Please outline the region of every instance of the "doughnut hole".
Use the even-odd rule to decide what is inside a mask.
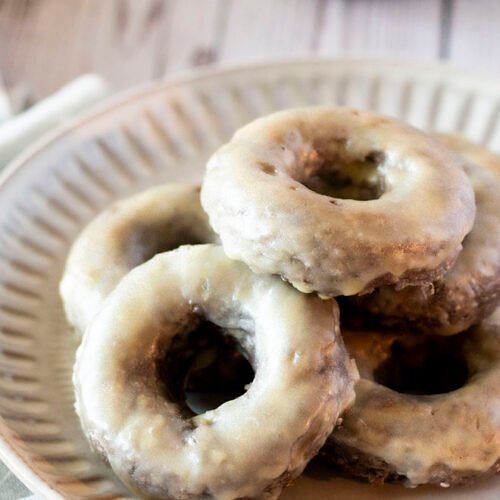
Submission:
[[[462,334],[451,336],[437,336],[427,337],[406,332],[402,333],[381,329],[376,330],[352,328],[343,330],[343,335],[347,348],[356,361],[361,377],[375,382],[399,393],[418,395],[444,394],[463,387],[475,369],[467,364],[464,354],[464,344],[467,337]]]
[[[215,408],[245,393],[249,384],[253,381],[255,374],[251,364],[248,360],[249,355],[243,347],[231,336],[221,328],[208,321],[204,321],[186,334],[176,336],[168,348],[168,352],[157,361],[157,373],[162,391],[166,398],[177,403],[185,417],[191,417]]]
[[[379,199],[385,191],[385,180],[380,168],[385,159],[385,153],[378,151],[372,151],[363,158],[359,159],[352,159],[348,155],[329,153],[322,154],[316,150],[302,155],[301,159],[291,173],[293,178],[312,191],[336,199],[347,199],[363,201]]]
[[[128,229],[126,234],[122,235],[123,247],[123,251],[126,256],[127,264],[132,268],[137,266],[145,262],[157,254],[175,249],[183,245],[192,245],[205,243],[208,241],[207,236],[200,233],[197,229],[201,226],[198,220],[187,218],[180,218],[174,221],[170,220],[166,224],[163,220],[153,224],[138,223]]]
[[[376,382],[400,393],[419,395],[430,395],[447,393],[458,389],[464,386],[468,380],[469,374],[466,362],[461,350],[461,340],[453,337],[427,339],[414,345],[409,345],[397,339],[391,344],[388,356],[373,372],[373,377]]]

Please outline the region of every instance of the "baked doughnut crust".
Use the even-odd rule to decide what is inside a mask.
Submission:
[[[450,392],[430,395],[416,395],[397,392],[376,382],[373,376],[390,355],[392,346],[397,343],[408,347],[408,352],[417,357],[415,348],[427,341],[425,336],[369,330],[345,332],[344,338],[349,351],[355,357],[361,378],[356,387],[356,402],[343,416],[341,425],[335,429],[320,454],[342,470],[374,482],[402,482],[408,486],[433,484],[445,487],[469,482],[481,476],[500,472],[500,421],[499,417],[500,383],[500,317],[492,317],[465,333],[449,338],[433,337],[442,342],[454,342],[459,346],[458,355],[463,357],[468,372],[464,386]]]
[[[127,485],[146,497],[183,499],[200,498],[234,499],[239,498],[275,498],[287,484],[301,473],[309,459],[315,455],[330,433],[339,415],[353,400],[357,369],[348,356],[338,331],[338,310],[335,302],[301,294],[276,277],[254,275],[244,264],[228,259],[219,246],[195,245],[160,254],[130,272],[116,287],[89,327],[78,352],[74,373],[77,412],[87,438]],[[159,381],[158,368],[168,356],[176,339],[188,334],[204,319],[224,329],[239,342],[254,364],[255,378],[245,394],[197,417],[190,413],[181,400],[175,398],[177,380]]]
[[[397,325],[435,334],[450,335],[463,331],[490,315],[500,302],[500,158],[481,147],[459,137],[442,135],[438,138],[448,147],[465,156],[471,163],[466,164],[465,169],[474,189],[476,202],[476,218],[472,229],[463,243],[463,248],[455,263],[445,275],[428,286],[408,287],[399,291],[390,286],[379,288],[371,294],[350,299],[360,311],[368,311],[372,320],[391,325]]]
[[[218,239],[209,226],[207,218],[201,207],[199,196],[200,186],[192,184],[166,184],[148,190],[114,204],[99,215],[88,225],[75,241],[68,257],[64,274],[60,286],[60,292],[68,320],[80,337],[101,306],[105,299],[124,275],[134,267],[144,262],[157,253],[173,249],[184,244],[207,243],[214,242]]]
[[[245,262],[256,272],[280,275],[303,292],[317,292],[323,296],[351,295],[370,292],[374,287],[394,283],[399,287],[435,281],[451,266],[461,248],[461,242],[472,226],[475,210],[472,188],[462,168],[465,161],[442,146],[435,139],[400,122],[371,112],[331,107],[313,107],[282,111],[254,121],[236,132],[231,141],[219,149],[209,160],[200,198],[212,226],[219,235],[227,255]]]

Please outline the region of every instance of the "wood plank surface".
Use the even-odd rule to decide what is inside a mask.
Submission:
[[[379,0],[374,2],[370,0],[352,0],[344,4],[343,21],[343,32],[341,44],[341,49],[346,52],[361,55],[409,56],[416,59],[421,58],[437,58],[439,49],[441,21],[441,2],[434,0],[407,1]]]
[[[318,20],[317,14],[319,2],[304,0],[269,0],[264,2],[251,0],[229,0],[227,7],[227,20],[220,60],[226,62],[232,62],[271,59],[275,59],[290,56],[298,57],[312,52],[312,43]]]
[[[500,0],[453,0],[451,16],[449,58],[451,62],[464,66],[473,68],[500,71]]]
[[[163,69],[163,54],[168,31],[169,9],[171,3],[160,0],[108,0],[70,0],[5,0],[0,5],[0,68],[7,83],[28,82],[39,95],[44,95],[83,72],[93,71],[103,74],[117,87],[122,87],[160,75]]]
[[[456,64],[500,72],[500,2],[496,0],[75,0],[0,0],[0,70],[8,87],[19,83],[30,85],[37,96],[44,96],[83,72],[95,71],[106,77],[115,88],[122,88],[157,77],[205,64],[227,64],[301,57],[316,54],[327,56],[347,54],[423,59],[448,58]]]
[[[226,0],[186,0],[170,2],[169,15],[170,19],[165,38],[165,44],[163,48],[159,48],[158,55],[159,59],[158,74],[183,70],[196,66],[213,63],[218,59],[224,30],[224,22],[227,5]]]

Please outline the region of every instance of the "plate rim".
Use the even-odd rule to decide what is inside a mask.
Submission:
[[[30,465],[29,461],[25,459],[22,455],[16,452],[5,438],[6,435],[12,435],[12,432],[4,421],[3,417],[0,417],[0,458],[9,471],[30,490],[32,494],[40,495],[44,498],[52,500],[64,500],[64,497],[40,477]]]
[[[83,124],[127,103],[172,87],[224,75],[251,70],[261,70],[278,66],[290,67],[304,65],[351,65],[356,66],[368,64],[422,71],[434,71],[463,78],[478,82],[482,86],[496,85],[500,87],[500,72],[477,70],[454,64],[442,59],[432,60],[373,57],[353,56],[330,57],[324,56],[305,56],[296,58],[282,59],[278,58],[248,63],[226,64],[213,64],[197,68],[193,68],[138,84],[126,89],[121,90],[99,102],[48,132],[43,134],[6,164],[0,172],[0,188],[28,161],[51,144]]]
[[[131,102],[176,86],[190,84],[214,77],[235,74],[246,71],[271,69],[277,67],[289,67],[305,65],[310,67],[321,66],[352,65],[353,67],[365,65],[412,70],[421,72],[434,71],[440,75],[454,76],[476,82],[480,87],[497,86],[500,98],[500,73],[472,69],[455,65],[444,60],[406,60],[395,58],[389,58],[354,56],[328,57],[320,56],[307,56],[298,58],[282,59],[271,59],[249,63],[212,65],[179,72],[172,76],[163,77],[122,90],[104,100],[41,136],[6,165],[0,173],[0,195],[10,181],[35,157],[77,128],[114,110]],[[9,440],[15,440],[15,435],[0,415],[0,458],[11,472],[33,493],[48,499],[60,500],[64,498],[61,494],[46,482],[42,478],[31,465],[24,452],[19,453],[10,445]]]

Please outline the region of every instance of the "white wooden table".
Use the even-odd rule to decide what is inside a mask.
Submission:
[[[23,83],[29,86],[40,98],[82,72],[95,71],[107,77],[117,89],[157,77],[207,63],[228,64],[259,60],[301,57],[313,54],[327,56],[350,54],[420,59],[442,58],[463,66],[500,71],[500,2],[496,0],[2,0],[0,4],[0,69],[8,85]]]
[[[205,64],[230,64],[261,60],[306,57],[311,55],[330,56],[350,54],[354,55],[426,60],[444,59],[461,66],[500,72],[500,0],[1,0],[0,5],[0,71],[8,87],[24,86],[37,98],[43,97],[83,72],[99,72],[117,89]],[[0,500],[17,499],[29,493],[0,463]]]

